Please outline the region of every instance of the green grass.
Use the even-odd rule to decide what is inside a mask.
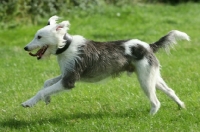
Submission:
[[[48,18],[41,22],[41,25],[35,26],[26,25],[18,27],[14,29],[0,30],[0,100],[0,131],[4,132],[9,131],[17,131],[21,132],[36,131],[45,131],[49,132],[58,131],[64,131],[91,132],[104,131],[123,132],[127,131],[144,132],[150,131],[157,132],[195,132],[199,131],[200,121],[200,71],[199,67],[200,63],[200,40],[199,25],[200,21],[199,4],[193,4],[189,3],[175,6],[163,5],[148,5],[126,6],[122,8],[112,7],[101,7],[92,12],[76,10],[72,11],[71,14],[62,14],[62,16],[71,22],[70,34],[79,34],[85,36],[86,38],[101,41],[115,40],[120,39],[137,38],[150,43],[155,41],[172,29],[176,29],[186,32],[191,38],[191,42],[180,42],[175,46],[175,50],[172,49],[170,54],[168,55],[162,50],[157,54],[162,66],[161,74],[170,87],[174,89],[179,97],[185,102],[187,110],[179,110],[176,104],[160,91],[157,91],[159,99],[161,103],[161,108],[155,116],[149,116],[150,104],[140,88],[135,75],[128,77],[124,73],[121,77],[98,84],[77,83],[75,88],[69,92],[61,93],[53,97],[51,104],[46,106],[42,101],[32,108],[22,108],[21,103],[34,95],[42,86],[45,80],[57,76],[60,72],[54,55],[48,61],[37,61],[36,58],[30,57],[22,48],[29,42],[30,42],[37,30],[45,25]]]

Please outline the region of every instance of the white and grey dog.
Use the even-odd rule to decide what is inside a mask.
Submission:
[[[34,38],[24,49],[27,51],[31,51],[36,49],[40,49],[34,54],[30,52],[29,54],[32,56],[36,56],[38,60],[43,58],[48,57],[52,54],[56,55],[61,71],[61,75],[52,79],[45,81],[43,88],[34,96],[22,104],[23,107],[30,107],[34,105],[43,98],[47,105],[50,101],[50,96],[61,91],[65,90],[69,90],[74,87],[76,81],[97,82],[110,76],[114,76],[118,75],[123,72],[129,72],[127,73],[135,72],[142,88],[144,92],[150,101],[151,107],[150,114],[155,114],[160,107],[160,103],[156,95],[156,88],[162,91],[166,94],[173,100],[181,107],[184,108],[185,107],[184,102],[182,102],[171,88],[169,88],[160,75],[160,71],[159,62],[154,54],[160,48],[168,49],[169,47],[176,43],[177,40],[188,40],[189,42],[189,37],[186,33],[175,30],[170,31],[169,33],[161,38],[157,41],[151,44],[138,40],[139,39],[122,40],[106,42],[98,42],[90,40],[78,35],[70,35],[66,32],[69,28],[69,21],[64,21],[58,24],[57,23],[58,18],[60,17],[54,16],[48,20],[48,25],[37,31]]]

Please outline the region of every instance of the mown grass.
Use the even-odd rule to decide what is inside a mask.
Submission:
[[[121,77],[98,84],[77,83],[75,88],[69,92],[61,93],[53,97],[51,104],[46,106],[42,101],[32,108],[25,109],[21,107],[21,103],[34,95],[42,86],[45,80],[57,76],[60,72],[54,55],[48,61],[38,61],[34,58],[30,56],[22,49],[33,37],[37,30],[46,24],[46,20],[42,21],[40,25],[36,26],[26,25],[18,27],[14,29],[0,30],[0,89],[0,131],[59,131],[79,131],[84,132],[95,131],[111,131],[115,132],[134,131],[151,131],[162,132],[181,131],[190,132],[199,131],[200,120],[200,93],[199,95],[200,72],[199,68],[200,62],[200,44],[199,31],[200,15],[199,13],[200,5],[188,3],[175,6],[163,5],[146,5],[126,6],[122,8],[114,7],[101,7],[92,12],[76,10],[72,11],[71,14],[62,14],[62,16],[71,22],[70,34],[79,34],[84,36],[89,39],[104,41],[122,39],[137,38],[150,43],[153,42],[174,28],[188,33],[191,38],[191,42],[181,42],[167,55],[162,49],[157,55],[162,65],[161,73],[166,82],[173,88],[181,99],[186,103],[187,110],[179,110],[176,104],[158,90],[158,97],[161,103],[160,111],[154,116],[149,115],[150,105],[139,86],[136,76],[128,77],[124,73]]]

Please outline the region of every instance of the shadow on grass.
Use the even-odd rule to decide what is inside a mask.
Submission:
[[[82,112],[74,114],[67,114],[63,113],[58,116],[55,115],[49,116],[43,119],[23,120],[18,120],[14,118],[10,118],[0,122],[0,126],[7,128],[16,129],[26,128],[33,127],[36,125],[43,126],[41,125],[48,124],[58,125],[60,124],[64,124],[66,125],[64,126],[76,124],[74,123],[79,122],[87,120],[103,120],[107,118],[111,118],[115,119],[122,118],[131,118],[131,120],[137,120],[138,117],[141,117],[140,118],[144,116],[146,117],[148,114],[147,110],[143,111],[136,109],[128,109],[128,110],[121,112],[116,113],[112,113],[104,111],[96,113],[84,113]]]

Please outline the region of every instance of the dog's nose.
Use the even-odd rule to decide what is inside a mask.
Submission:
[[[24,47],[24,50],[28,51],[28,47],[26,47],[28,46]]]

